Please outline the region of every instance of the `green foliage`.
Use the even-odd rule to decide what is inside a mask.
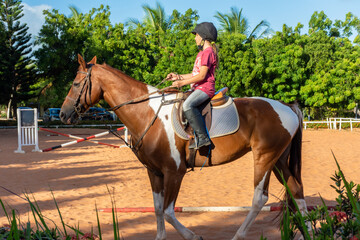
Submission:
[[[229,14],[218,13],[217,17],[224,31],[219,29],[218,41],[220,62],[216,74],[216,88],[228,87],[232,97],[261,96],[279,100],[289,103],[296,101],[311,114],[312,119],[316,119],[338,115],[348,115],[360,99],[360,47],[347,38],[360,32],[359,19],[351,13],[347,13],[344,20],[331,20],[322,12],[315,12],[309,22],[309,34],[299,34],[304,25],[299,23],[294,29],[284,24],[283,29],[266,38],[258,38],[259,29],[269,29],[266,23],[260,23],[251,31],[241,11],[233,8]],[[46,108],[60,106],[75,76],[78,66],[76,54],[80,52],[87,60],[96,55],[99,63],[105,62],[136,79],[152,85],[160,83],[168,73],[175,72],[182,74],[191,72],[197,51],[193,36],[191,32],[199,18],[196,10],[189,9],[183,14],[174,9],[170,16],[165,16],[165,9],[157,2],[155,9],[148,5],[142,6],[146,17],[142,20],[129,20],[125,25],[121,23],[114,24],[110,22],[110,10],[108,6],[101,6],[83,14],[71,7],[72,15],[66,16],[57,10],[45,11],[45,22],[36,41],[38,49],[35,53],[36,63],[39,70],[39,78],[33,86],[38,91],[30,90],[40,96],[35,100]],[[243,30],[227,31],[226,27]],[[249,41],[249,34],[253,36]],[[2,71],[0,65],[0,76]]]
[[[289,213],[288,207],[285,208],[284,219],[284,223],[282,226],[282,239],[295,239],[296,233],[300,231],[303,238],[308,240],[313,239],[358,239],[360,236],[360,202],[359,198],[360,188],[360,184],[354,184],[352,181],[348,182],[343,174],[338,162],[334,156],[338,169],[331,178],[335,184],[330,186],[339,194],[336,200],[337,203],[334,210],[329,213],[328,208],[322,198],[323,203],[324,204],[311,211],[304,216],[298,211],[294,213]],[[310,228],[304,232],[304,225],[308,223]],[[308,235],[309,230],[312,236]],[[286,190],[290,193],[289,189]],[[294,202],[297,207],[295,200]],[[286,182],[284,181],[286,187]]]
[[[30,39],[31,41],[31,35],[27,33],[28,28],[25,24],[21,23],[21,18],[23,17],[21,1],[19,0],[4,0],[0,2],[0,84],[0,104],[7,104],[11,108],[10,117],[14,116],[18,103],[27,100],[34,96],[33,88],[31,90],[31,86],[36,80],[36,75],[34,63],[30,56],[31,48]]]

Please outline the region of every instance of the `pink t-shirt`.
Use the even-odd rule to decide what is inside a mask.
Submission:
[[[204,50],[199,52],[196,58],[193,69],[192,73],[192,77],[200,73],[200,67],[202,66],[206,66],[208,67],[208,71],[205,77],[205,79],[192,85],[192,90],[198,89],[203,91],[204,92],[211,98],[214,96],[215,92],[215,77],[214,77],[216,65],[216,56],[212,48],[213,47],[209,47]]]

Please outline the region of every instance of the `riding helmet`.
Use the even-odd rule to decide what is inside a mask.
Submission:
[[[213,23],[209,22],[203,22],[199,24],[198,24],[192,32],[194,34],[198,34],[205,40],[207,40],[211,42],[215,42],[217,39],[217,30]]]

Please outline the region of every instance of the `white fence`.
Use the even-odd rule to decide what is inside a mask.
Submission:
[[[348,123],[352,132],[353,128],[353,124],[356,123],[360,123],[360,119],[350,118],[327,118],[327,120],[325,121],[304,121],[304,129],[306,129],[308,124],[322,124],[326,123],[329,130],[330,129],[337,129],[341,130],[343,127],[342,125],[346,123]]]

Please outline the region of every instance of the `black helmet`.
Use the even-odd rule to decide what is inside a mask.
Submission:
[[[203,22],[199,24],[198,24],[192,32],[194,34],[198,34],[205,40],[207,40],[211,42],[215,42],[217,39],[217,30],[213,24],[214,23],[208,22]]]

